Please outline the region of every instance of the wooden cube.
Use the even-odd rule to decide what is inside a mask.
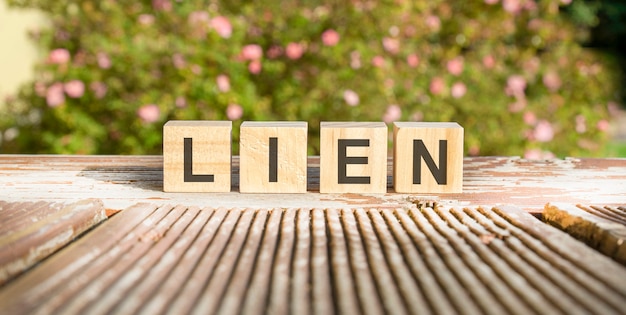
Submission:
[[[165,192],[229,192],[231,188],[231,165],[232,121],[168,121],[163,128],[163,188]]]
[[[387,183],[387,148],[388,130],[386,124],[382,122],[321,122],[320,135],[320,193],[386,193]]]
[[[393,168],[394,188],[397,193],[461,193],[463,181],[463,152],[464,130],[459,124],[451,122],[394,122],[394,159]]]
[[[241,124],[240,135],[240,192],[245,193],[305,193],[307,189],[307,140],[308,126],[306,122],[251,122],[247,121]]]

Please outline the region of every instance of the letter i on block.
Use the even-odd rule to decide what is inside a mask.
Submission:
[[[394,122],[394,188],[397,193],[461,193],[463,180],[463,152],[464,130],[459,124],[450,122]]]
[[[245,193],[305,193],[307,189],[307,140],[308,126],[306,122],[251,122],[247,121],[242,123],[240,130],[240,192]]]
[[[387,144],[388,130],[385,122],[322,122],[320,130],[320,193],[386,193],[387,185]]]
[[[164,125],[163,136],[163,173],[163,184],[165,192],[229,192],[231,188],[231,165],[232,121],[169,121]]]

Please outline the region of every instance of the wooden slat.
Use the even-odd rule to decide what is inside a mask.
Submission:
[[[99,200],[85,200],[71,204],[43,202],[20,202],[16,203],[0,202],[0,286],[58,250],[89,229],[106,219],[105,209]]]
[[[138,204],[121,212],[31,271],[0,289],[0,310],[10,314],[37,313],[90,314],[119,313],[171,313],[260,314],[264,313],[331,314],[427,313],[440,314],[525,314],[570,313],[621,314],[626,308],[626,268],[552,227],[543,224],[527,212],[514,207],[433,207],[320,209],[316,208],[252,209]]]
[[[598,204],[610,206],[626,205],[626,159],[574,159],[539,161],[524,160],[517,157],[469,157],[464,159],[464,170],[463,193],[447,194],[395,194],[392,188],[392,159],[387,160],[388,184],[387,194],[366,195],[358,194],[319,194],[319,157],[308,157],[308,193],[291,195],[239,194],[239,157],[233,157],[232,193],[163,193],[163,160],[161,156],[90,156],[0,155],[0,199],[13,202],[40,201],[72,201],[89,198],[98,198],[102,200],[106,208],[120,210],[141,202],[160,204],[182,204],[203,207],[208,204],[218,207],[237,208],[255,207],[266,208],[317,208],[378,207],[382,205],[390,207],[404,207],[410,204],[409,198],[421,198],[426,201],[437,201],[441,204],[452,205],[511,204],[532,212],[540,213],[547,202],[560,202],[574,204]]]
[[[543,220],[550,224],[559,228],[603,253],[621,263],[626,265],[626,207],[598,206],[586,206],[580,205],[576,206],[560,203],[546,205],[542,214]]]

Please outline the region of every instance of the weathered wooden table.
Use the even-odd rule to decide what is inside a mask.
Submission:
[[[572,313],[623,314],[626,309],[626,267],[528,214],[539,216],[548,202],[583,207],[608,207],[617,218],[626,203],[626,159],[576,159],[532,161],[508,157],[465,158],[463,194],[429,195],[395,194],[390,184],[386,195],[319,194],[319,159],[310,156],[307,194],[242,194],[238,192],[238,160],[235,156],[232,193],[162,193],[162,156],[40,156],[0,155],[0,284],[0,314],[37,313],[217,313],[399,313]]]

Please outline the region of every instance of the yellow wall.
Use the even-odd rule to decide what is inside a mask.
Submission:
[[[33,68],[34,62],[38,57],[38,53],[36,49],[35,44],[28,36],[28,31],[35,29],[44,24],[44,17],[39,12],[8,8],[4,0],[0,0],[0,111],[4,105],[4,100],[6,96],[16,93],[19,86],[33,77]]]

